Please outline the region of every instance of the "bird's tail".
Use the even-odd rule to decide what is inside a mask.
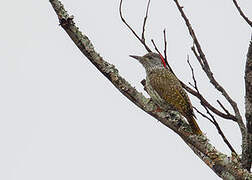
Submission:
[[[192,129],[194,134],[198,135],[202,135],[202,132],[199,127],[194,117],[190,117],[189,119],[188,117],[188,121]]]

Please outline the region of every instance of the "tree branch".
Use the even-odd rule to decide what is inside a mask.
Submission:
[[[221,104],[223,106],[221,106],[227,114],[223,113],[210,104],[200,93],[194,90],[181,81],[180,82],[181,84],[184,89],[187,89],[185,90],[199,99],[201,104],[204,106],[208,107],[209,111],[210,110],[217,115],[223,118],[228,120],[232,120],[236,122],[236,117],[228,112],[225,107]],[[167,56],[166,52],[167,50],[167,46],[166,35],[165,30],[163,31],[164,35],[164,42],[165,46],[164,50],[165,60],[166,64],[172,73],[176,76],[176,75],[173,70],[169,64],[167,60]],[[157,53],[161,55],[161,53],[157,47],[153,39],[151,41]]]
[[[230,115],[230,113],[218,99],[217,102],[220,106],[226,113],[228,115]]]
[[[209,111],[210,110],[217,115],[223,118],[228,120],[232,120],[236,122],[236,117],[231,114],[226,114],[220,111],[213,106],[200,94],[196,91],[191,88],[181,81],[179,82],[182,84],[183,88],[185,88],[187,92],[188,92],[199,99],[201,104],[203,104],[208,107]]]
[[[150,0],[149,0],[147,5],[146,12],[143,23],[142,34],[142,40],[145,44],[145,28],[148,16],[149,8],[150,4]],[[149,52],[151,51],[146,50]]]
[[[163,32],[164,38],[164,59],[167,64],[168,66],[169,64],[168,65],[167,53],[167,42],[166,35],[166,31],[164,28]]]
[[[203,70],[206,74],[211,83],[225,98],[229,103],[234,111],[235,115],[236,121],[240,129],[242,137],[242,156],[246,156],[245,153],[245,148],[247,145],[247,130],[245,125],[243,122],[242,117],[239,111],[237,104],[229,95],[223,87],[218,83],[214,77],[207,60],[205,55],[203,51],[195,33],[188,19],[183,10],[183,7],[179,4],[178,0],[174,0],[179,11],[180,11],[181,15],[184,20],[190,35],[191,36],[196,47],[196,50],[194,46],[193,45],[192,50],[194,54],[201,66]]]
[[[247,139],[248,143],[245,151],[246,156],[243,157],[243,165],[246,169],[250,170],[251,169],[252,159],[252,38],[251,40],[247,54],[247,58],[245,70],[245,113],[247,129],[248,134],[247,135]]]
[[[252,20],[251,22],[247,16],[246,18],[246,16],[241,9],[236,0],[233,0],[233,2],[235,6],[239,12],[240,14],[247,23],[252,27]]]
[[[199,99],[201,104],[204,106],[205,106],[214,113],[219,116],[223,118],[228,120],[232,120],[236,122],[236,117],[228,112],[225,107],[221,104],[223,106],[221,106],[227,114],[223,113],[213,106],[198,92],[194,90],[181,81],[180,82],[181,84],[184,89],[191,94]],[[166,59],[167,59],[166,52],[166,48],[167,44],[165,36],[165,30],[164,33],[164,40],[165,46],[164,53],[166,57],[165,60],[166,63],[171,72],[176,76],[176,75],[173,71],[168,62]],[[161,53],[157,47],[153,39],[151,41],[154,47],[154,48],[158,54],[162,54]],[[217,102],[221,103],[218,101],[217,101]]]
[[[214,124],[218,132],[222,138],[224,142],[229,148],[234,155],[238,157],[237,153],[236,152],[230,143],[227,139],[215,118],[210,111],[209,111],[207,106],[203,104],[200,104],[203,106],[207,113],[208,114],[210,115],[211,119],[209,118],[205,115],[195,108],[197,112],[201,114],[201,115],[209,120],[210,120],[210,122]],[[192,85],[197,92],[199,94],[200,94],[197,84],[196,78],[195,77],[194,70],[191,64],[190,63],[189,58],[188,56],[187,63],[188,63],[191,70],[193,80],[194,84],[195,85]],[[223,106],[222,103],[221,105]]]
[[[221,178],[238,179],[252,178],[252,174],[245,170],[241,168],[241,165],[237,162],[228,157],[224,154],[218,151],[210,144],[208,139],[204,136],[198,136],[192,135],[192,132],[190,130],[190,126],[179,116],[177,112],[168,112],[170,113],[156,111],[157,108],[155,104],[152,103],[128,83],[124,78],[120,76],[117,69],[111,64],[107,62],[95,51],[93,46],[91,42],[86,35],[81,33],[75,25],[73,17],[69,16],[61,3],[57,0],[50,0],[51,4],[59,18],[60,24],[76,45],[85,56],[89,59],[91,63],[95,65],[98,70],[127,98],[140,108],[155,118],[178,134],[199,157]]]
[[[146,10],[146,14],[144,20],[142,32],[142,40],[133,29],[126,21],[123,16],[122,11],[122,4],[123,0],[120,0],[119,11],[122,22],[127,26],[134,35],[143,45],[148,52],[151,52],[151,50],[147,45],[145,42],[145,37],[144,35],[145,31],[145,27],[148,15],[149,6],[150,2],[150,0],[148,2],[147,8]]]

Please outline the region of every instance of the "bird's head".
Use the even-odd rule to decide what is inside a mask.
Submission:
[[[138,60],[144,67],[146,70],[156,68],[165,68],[166,66],[166,65],[162,56],[157,53],[150,52],[143,56],[139,56],[131,55],[129,56],[131,57]]]

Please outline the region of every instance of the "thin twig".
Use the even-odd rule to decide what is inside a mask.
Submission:
[[[134,28],[130,28],[132,27],[127,23],[122,14],[122,4],[123,0],[120,1],[119,10],[120,16],[122,21],[130,30],[134,35],[143,45],[148,52],[151,52],[150,48],[146,45],[146,44],[137,34],[133,29]]]
[[[202,95],[198,93],[194,90],[181,81],[180,82],[182,85],[185,90],[186,88],[186,91],[199,99],[201,104],[203,104],[209,108],[212,112],[221,117],[225,119],[235,121],[236,123],[236,119],[235,116],[231,114],[229,115],[226,114],[220,111],[210,104]]]
[[[214,123],[213,120],[206,115],[200,111],[195,107],[193,107],[196,111],[198,113],[203,117],[207,119],[212,123]]]
[[[226,113],[226,114],[230,115],[229,111],[225,108],[223,104],[222,104],[218,99],[217,102],[220,106]]]
[[[158,53],[158,54],[162,55],[158,48],[157,47],[153,39],[151,39],[151,41],[155,49]]]
[[[147,5],[146,12],[143,23],[142,34],[142,40],[145,44],[145,29],[146,23],[148,16],[149,8],[150,4],[150,0],[149,0]]]
[[[233,0],[233,2],[235,6],[239,12],[240,14],[247,23],[252,27],[252,21],[248,19],[250,18],[246,17],[246,16],[241,9],[236,0]]]
[[[164,59],[167,65],[168,65],[167,52],[167,42],[166,35],[166,31],[164,28],[163,32],[164,36],[164,47],[165,45],[164,50]]]
[[[204,53],[191,25],[188,18],[187,17],[184,12],[183,9],[178,2],[178,0],[174,0],[185,22],[191,36],[197,49],[198,53],[197,54],[193,45],[192,49],[202,68],[207,75],[210,81],[218,91],[220,91],[227,100],[231,105],[233,108],[236,115],[236,118],[239,119],[239,125],[241,129],[246,129],[244,123],[242,122],[242,118],[240,114],[239,110],[236,103],[234,102],[223,87],[217,82],[213,76],[213,73],[212,73],[209,65]]]
[[[187,59],[187,63],[188,63],[190,68],[192,72],[192,76],[194,83],[195,84],[191,86],[195,88],[193,89],[196,89],[196,91],[192,90],[191,88],[189,92],[195,96],[200,100],[201,104],[205,106],[209,109],[214,113],[217,115],[226,119],[231,119],[235,121],[237,119],[227,111],[226,112],[225,110],[226,114],[223,113],[218,110],[214,107],[208,102],[207,101],[201,94],[197,89],[198,89],[196,80],[194,76],[194,70],[191,64],[190,63],[189,59]],[[222,107],[226,110],[224,107],[224,106]],[[181,84],[184,85],[184,84],[185,83]],[[187,89],[190,87],[186,88]],[[193,91],[193,93],[191,92]]]
[[[202,67],[204,67],[204,65],[202,61],[200,56],[199,55],[196,51],[194,44],[191,48],[191,50],[192,50],[194,54],[201,66]]]
[[[136,105],[147,113],[149,114],[177,133],[186,143],[200,158],[208,166],[221,178],[232,177],[236,179],[244,179],[246,176],[248,180],[252,178],[252,174],[242,169],[239,164],[232,161],[224,154],[217,150],[214,146],[210,144],[208,139],[204,136],[202,137],[194,136],[190,136],[187,131],[183,129],[183,126],[177,122],[182,122],[182,118],[176,117],[164,118],[163,113],[154,112],[155,104],[145,104],[149,100],[146,98],[126,81],[123,77],[120,76],[117,69],[111,64],[107,62],[96,52],[92,43],[86,35],[80,32],[79,28],[75,26],[73,19],[69,17],[69,16],[63,5],[57,0],[50,0],[50,4],[51,3],[57,15],[60,22],[65,21],[61,25],[62,27],[74,42],[75,44],[80,50],[90,61],[121,93]]]
[[[196,51],[193,51],[203,70],[206,74],[211,83],[225,98],[229,103],[233,109],[234,111],[236,120],[241,132],[242,136],[242,150],[243,148],[242,156],[245,156],[245,147],[247,143],[247,131],[246,127],[244,123],[236,102],[232,99],[223,87],[218,83],[214,77],[207,60],[199,42],[195,33],[188,19],[183,10],[183,7],[181,7],[178,1],[179,0],[174,0],[175,4],[176,2],[177,7],[180,12],[182,17],[184,20],[190,35],[191,35],[192,38],[197,50],[197,54]],[[192,51],[194,48],[193,46]]]
[[[227,146],[228,146],[231,151],[232,152],[238,157],[236,152],[230,143],[227,139],[220,127],[218,123],[215,118],[208,109],[208,108],[203,106],[205,109],[207,113],[208,114],[210,115],[212,119],[211,119],[203,113],[198,110],[197,108],[194,108],[201,116],[209,120],[216,128],[218,132]]]
[[[191,70],[192,76],[194,82],[194,86],[193,87],[195,88],[198,93],[199,93],[197,85],[197,82],[195,77],[194,70],[191,64],[190,63],[189,59],[189,55],[187,55],[187,62]]]
[[[211,118],[211,121],[206,115],[202,116],[210,120],[210,122],[212,122],[215,126],[223,140],[229,148],[231,151],[231,152],[235,153],[236,156],[237,154],[234,149],[225,136],[218,123],[215,118],[212,114],[208,109],[208,107],[203,104],[201,104],[204,108],[206,110],[207,114],[209,114]],[[194,82],[194,86],[193,86],[197,92],[198,93],[200,94],[197,84],[196,78],[195,77],[194,70],[191,64],[190,65],[189,57],[188,55],[187,63],[188,63],[191,70],[192,76]],[[204,113],[200,113],[201,115]],[[197,112],[199,112],[198,109]]]
[[[205,108],[207,112],[211,117],[213,121],[213,123],[217,129],[218,131],[218,132],[222,138],[223,140],[229,148],[231,151],[232,152],[238,157],[237,153],[236,152],[230,143],[227,139],[220,127],[218,123],[215,118],[206,107]]]

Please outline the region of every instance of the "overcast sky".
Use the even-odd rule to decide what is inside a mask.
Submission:
[[[70,180],[98,180],[102,179],[117,180],[130,180],[143,179],[147,180],[188,179],[203,179],[208,180],[219,179],[190,149],[177,135],[138,108],[121,94],[82,54],[59,25],[57,17],[48,0],[27,0],[25,1],[5,1],[0,8],[1,21],[0,38],[0,84],[0,179],[7,180]],[[250,37],[250,28],[239,15],[231,0],[213,0],[197,1],[181,1],[198,36],[216,78],[226,89],[231,96],[238,104],[243,116],[244,114],[244,73],[245,59]],[[121,75],[140,91],[144,91],[140,82],[145,76],[145,72],[141,65],[128,56],[132,54],[137,55],[144,55],[146,51],[120,20],[118,10],[119,0],[102,1],[98,0],[63,0],[65,7],[70,14],[74,15],[76,24],[92,41],[96,49],[104,59],[115,65],[119,70]],[[146,38],[150,45],[150,39],[154,39],[159,47],[163,49],[163,28],[167,30],[169,62],[179,78],[185,82],[192,81],[189,67],[186,63],[186,58],[188,54],[192,64],[197,72],[196,76],[201,92],[216,106],[216,99],[220,100],[230,108],[220,94],[212,87],[204,74],[199,70],[199,65],[189,49],[193,44],[173,0],[151,1],[150,15],[147,24]],[[147,0],[125,0],[123,10],[128,22],[140,33]],[[197,115],[200,127],[217,149],[229,155],[230,151],[224,144],[213,125],[201,117]],[[221,119],[217,119],[232,144],[239,153],[241,142],[239,129],[235,123]],[[240,5],[248,16],[252,19],[252,0],[243,0]],[[191,97],[194,106],[200,107],[198,101]]]

